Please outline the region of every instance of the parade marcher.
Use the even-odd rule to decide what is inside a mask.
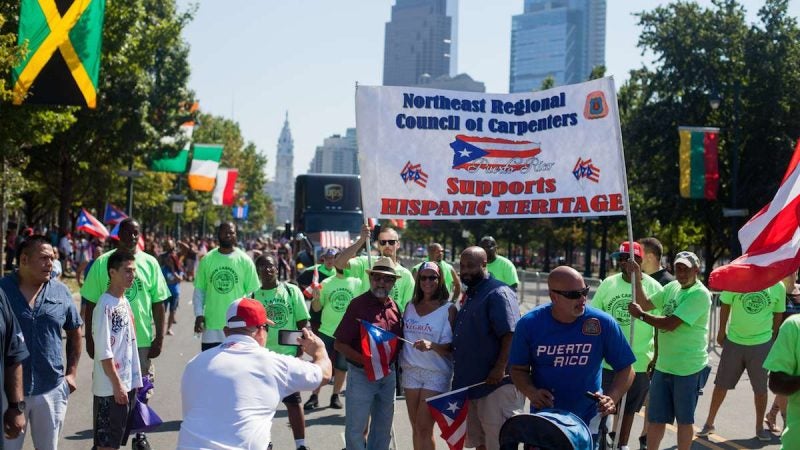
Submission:
[[[253,261],[240,249],[236,246],[236,226],[231,222],[224,222],[216,229],[220,247],[210,251],[199,261],[194,284],[193,304],[195,317],[194,332],[202,334],[201,349],[205,350],[217,346],[224,340],[225,315],[229,305],[235,300],[243,297],[257,290],[260,286],[259,278]]]
[[[618,323],[607,313],[587,306],[588,288],[580,274],[569,266],[559,266],[548,275],[548,286],[551,303],[537,307],[522,317],[516,327],[510,357],[511,373],[515,386],[531,401],[531,412],[547,408],[563,409],[581,417],[594,436],[598,434],[601,418],[616,411],[622,397],[629,388],[634,378],[633,364],[635,357]],[[601,367],[604,359],[614,371],[608,389],[601,389]],[[586,397],[585,392],[594,393],[594,398]]]
[[[694,417],[698,396],[708,372],[708,355],[706,350],[708,329],[708,320],[711,304],[711,294],[698,278],[700,267],[699,259],[693,252],[683,251],[676,255],[675,264],[676,280],[667,284],[662,291],[647,299],[638,277],[636,302],[629,304],[629,311],[633,318],[641,320],[655,328],[659,342],[659,353],[649,392],[647,446],[651,449],[658,449],[668,423],[677,421],[678,435],[678,450],[689,450],[692,442]],[[664,315],[654,315],[647,312],[657,308]]]
[[[785,286],[780,282],[768,288],[757,292],[744,293],[722,292],[720,296],[719,328],[716,339],[722,349],[707,420],[697,436],[707,436],[715,431],[714,423],[716,416],[729,390],[735,388],[745,368],[754,394],[755,414],[755,428],[756,438],[761,441],[770,441],[772,437],[769,431],[763,428],[762,420],[765,414],[768,400],[768,374],[763,364],[781,325],[785,308]]]
[[[522,410],[525,398],[514,386],[508,376],[508,359],[515,326],[520,317],[516,294],[508,285],[490,276],[487,270],[487,254],[482,248],[473,246],[463,250],[460,259],[460,279],[467,288],[464,302],[455,319],[452,342],[454,365],[453,389],[458,389],[482,382],[486,383],[470,389],[465,446],[497,450],[499,446],[499,431],[505,420]]]
[[[414,344],[404,342],[400,357],[400,365],[403,370],[402,384],[404,388],[406,404],[413,435],[413,450],[436,450],[433,432],[434,422],[425,399],[449,391],[453,372],[452,351],[452,327],[457,311],[455,306],[450,302],[441,267],[433,261],[426,261],[420,266],[416,274],[414,296],[403,314],[403,328],[404,338]]]
[[[786,289],[786,308],[783,319],[785,320],[800,311],[800,287],[796,283],[798,275],[797,272],[793,272],[781,281]],[[772,405],[769,411],[765,416],[764,421],[766,427],[769,431],[776,432],[782,431],[777,426],[777,417],[779,412],[781,416],[785,428],[786,422],[787,402],[788,400],[786,396],[780,394],[776,394]]]
[[[400,278],[394,284],[391,290],[390,296],[402,313],[406,305],[412,298],[414,289],[413,277],[410,271],[399,264],[397,252],[400,247],[400,237],[395,229],[383,226],[379,231],[376,243],[380,256],[390,258],[393,263],[393,268]],[[345,271],[345,275],[360,278],[362,282],[362,289],[366,291],[370,289],[368,271],[369,265],[367,256],[355,256],[360,248],[364,246],[370,234],[369,226],[364,225],[358,240],[350,246],[337,254],[334,263],[336,267]]]
[[[633,243],[634,261],[629,261],[631,248],[628,242],[623,242],[612,256],[618,259],[621,272],[606,278],[599,286],[591,302],[591,306],[610,314],[619,325],[625,337],[626,341],[630,342],[631,316],[627,307],[632,297],[631,274],[640,277],[646,296],[651,297],[662,290],[661,283],[636,269],[643,261],[644,250],[638,242]],[[626,398],[618,442],[622,446],[627,446],[635,415],[644,405],[650,382],[648,372],[655,357],[654,328],[640,321],[634,321],[634,340],[631,345],[636,359],[632,366],[636,376],[626,394]],[[615,374],[607,362],[603,364],[602,383],[603,391],[610,391]]]
[[[663,247],[660,241],[654,237],[648,237],[639,240],[639,244],[642,246],[643,252],[642,262],[640,264],[642,272],[648,275],[657,281],[663,286],[676,279],[666,268],[661,265],[661,261],[663,253]]]
[[[105,253],[98,257],[92,265],[80,292],[86,308],[84,319],[86,323],[86,330],[92,330],[92,319],[94,306],[108,287],[109,278],[107,265],[110,257],[118,251],[134,254],[136,270],[133,284],[124,292],[133,312],[140,365],[143,373],[154,379],[154,370],[151,360],[157,358],[161,353],[163,343],[165,315],[164,302],[171,295],[157,259],[151,255],[138,249],[140,226],[138,222],[132,218],[127,218],[120,221],[118,234],[119,238],[117,249]],[[132,441],[137,448],[150,448],[144,433],[138,433]],[[94,359],[94,343],[92,333],[85,333],[87,354]]]
[[[35,448],[39,450],[56,449],[67,409],[68,395],[77,388],[76,381],[78,363],[82,349],[81,320],[70,291],[64,284],[50,278],[53,260],[53,248],[45,236],[33,235],[21,243],[17,248],[20,263],[17,272],[0,279],[0,290],[8,301],[22,331],[29,352],[31,356],[23,361],[25,415],[31,429],[30,434]],[[5,440],[5,449],[21,449],[27,432],[23,432],[17,439]],[[61,350],[62,342],[61,331],[66,331],[66,365]]]
[[[168,238],[163,245],[165,252],[160,257],[161,268],[170,292],[170,296],[165,302],[165,309],[168,311],[166,335],[173,335],[172,327],[176,322],[175,316],[179,305],[180,297],[180,283],[184,280],[185,276],[183,266],[175,250],[175,242]]]
[[[341,269],[335,269],[336,277],[327,278],[322,282],[320,291],[311,302],[311,309],[321,315],[321,321],[319,329],[319,336],[325,344],[329,357],[333,361],[334,371],[334,381],[333,390],[330,401],[330,407],[336,409],[343,409],[339,396],[342,390],[347,372],[347,362],[344,356],[334,349],[334,335],[350,302],[363,291],[361,279],[351,277],[346,277]],[[319,391],[315,390],[304,406],[305,410],[309,411],[319,407],[318,397]]]
[[[98,450],[117,449],[126,444],[130,432],[129,423],[137,388],[142,387],[142,373],[137,346],[136,330],[134,328],[135,316],[126,297],[127,291],[135,284],[137,265],[136,258],[133,254],[118,249],[105,260],[109,282],[107,290],[101,295],[92,311],[91,333],[96,344],[92,379],[94,447]],[[135,441],[134,449],[138,448]]]
[[[313,265],[305,269],[297,278],[298,285],[304,293],[305,297],[313,300],[314,297],[313,292],[309,292],[306,288],[313,284],[314,278],[314,273],[316,269],[319,284],[329,277],[333,277],[336,273],[334,262],[338,249],[331,247],[324,250],[321,255],[322,263]],[[321,311],[316,311],[311,307],[309,323],[313,332],[322,338],[319,332],[321,321]]]
[[[281,400],[295,392],[311,390],[327,383],[331,376],[331,366],[322,342],[307,328],[302,329],[303,337],[298,340],[299,348],[312,358],[311,363],[292,356],[277,354],[265,348],[268,342],[268,326],[272,325],[263,306],[256,300],[244,298],[232,302],[226,311],[224,332],[226,337],[222,344],[199,354],[187,364],[182,377],[181,388],[183,418],[177,444],[178,449],[264,449],[270,444],[272,419]]]
[[[773,345],[764,363],[764,368],[769,371],[769,389],[777,395],[788,397],[787,414],[785,418],[784,430],[781,436],[782,450],[800,449],[800,394],[797,393],[800,389],[800,313],[785,320],[781,327]]]
[[[444,260],[444,250],[441,244],[437,243],[433,243],[427,246],[427,257],[426,261],[436,262],[440,267],[444,282],[448,292],[452,294],[453,301],[458,301],[461,296],[461,283],[458,274],[453,266]],[[421,262],[411,269],[412,275],[416,277],[416,273],[424,262]]]
[[[279,344],[279,330],[289,330],[294,331],[301,330],[307,326],[310,317],[301,290],[295,285],[278,281],[276,260],[272,254],[263,254],[254,261],[262,287],[253,293],[253,298],[261,303],[267,313],[267,317],[274,323],[269,325],[266,347],[277,354],[302,357],[302,349],[297,346]],[[295,445],[298,450],[307,450],[305,444],[305,420],[303,410],[301,406],[302,400],[299,392],[292,392],[281,400],[286,407],[288,417],[295,441]]]
[[[483,236],[478,245],[486,251],[487,259],[487,267],[488,271],[493,277],[509,286],[512,290],[516,291],[519,281],[516,268],[510,260],[502,256],[497,254],[497,245],[495,239],[491,236]]]
[[[389,447],[394,411],[396,380],[396,374],[393,370],[383,377],[375,381],[370,381],[364,369],[364,364],[369,364],[361,350],[361,327],[359,318],[401,337],[403,333],[401,316],[398,306],[390,296],[390,292],[400,277],[391,258],[383,257],[376,259],[373,267],[366,270],[369,275],[369,290],[351,301],[334,334],[335,339],[334,348],[348,360],[347,379],[347,400],[345,406],[345,438],[347,450],[384,450]],[[398,355],[389,355],[389,360],[394,361]],[[369,431],[365,441],[365,431],[369,424]]]

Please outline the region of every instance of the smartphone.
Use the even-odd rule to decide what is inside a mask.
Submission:
[[[278,342],[280,345],[284,345],[299,346],[297,340],[301,338],[303,334],[302,331],[288,330],[279,330],[278,337]]]

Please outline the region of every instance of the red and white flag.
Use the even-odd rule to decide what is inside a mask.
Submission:
[[[388,375],[391,371],[391,364],[397,354],[398,346],[398,336],[393,333],[372,324],[364,320],[360,320],[361,325],[360,329],[361,333],[361,349],[365,359],[364,369],[369,381],[376,381]]]
[[[216,182],[212,197],[212,202],[215,205],[230,206],[234,205],[235,195],[235,186],[238,175],[238,169],[231,169],[219,168],[216,175]]]
[[[321,247],[325,248],[336,247],[334,248],[344,249],[349,247],[351,243],[350,234],[346,231],[322,231],[320,235],[320,243]]]
[[[756,292],[772,286],[800,267],[800,164],[800,140],[779,188],[773,200],[765,206],[740,229],[738,235],[744,254],[727,265],[714,269],[709,278],[709,286],[715,290],[725,290],[735,292]]]
[[[311,284],[303,290],[304,297],[309,299],[313,298],[314,290],[318,290],[321,288],[321,284],[319,281],[319,273],[318,269],[319,265],[314,265],[314,270]]]

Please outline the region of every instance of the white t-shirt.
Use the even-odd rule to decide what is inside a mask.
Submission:
[[[293,392],[315,390],[322,381],[322,371],[318,366],[294,357],[277,354],[261,346],[252,337],[241,335],[231,335],[220,345],[200,353],[188,363],[182,377],[181,387],[183,418],[178,441],[177,449],[254,450],[264,450],[270,441],[272,419],[280,400]]]
[[[449,309],[451,304],[447,302],[432,312],[423,316],[418,315],[414,303],[408,302],[403,317],[403,337],[409,341],[414,342],[420,339],[428,340],[434,343],[444,344],[452,342],[452,329],[449,320]],[[400,363],[402,368],[415,367],[440,372],[446,375],[452,374],[453,368],[452,358],[446,358],[433,351],[424,352],[414,349],[412,345],[404,342],[402,351],[400,355]]]
[[[92,387],[93,395],[105,397],[114,395],[113,386],[102,367],[102,360],[113,359],[119,377],[126,391],[136,388],[142,387],[142,379],[141,370],[135,335],[135,325],[129,303],[124,296],[117,298],[106,292],[99,299],[94,309],[92,319],[92,333],[95,345],[94,369]]]

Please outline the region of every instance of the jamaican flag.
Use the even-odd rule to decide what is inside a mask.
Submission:
[[[19,27],[19,44],[27,44],[27,54],[20,64],[13,69],[14,103],[18,105],[25,101],[30,103],[84,105],[94,109],[96,103],[101,51],[104,9],[104,0],[21,0]]]

